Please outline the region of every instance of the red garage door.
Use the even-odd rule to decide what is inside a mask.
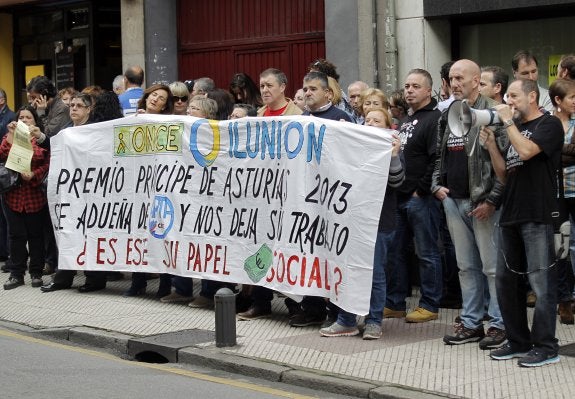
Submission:
[[[287,92],[290,97],[299,86],[310,62],[319,57],[325,57],[324,21],[324,0],[180,0],[178,5],[179,69],[180,80],[191,79],[206,76],[213,78],[218,86],[227,89],[231,78],[235,72],[246,72],[258,83],[259,73],[268,67],[275,67],[285,72],[289,82]]]

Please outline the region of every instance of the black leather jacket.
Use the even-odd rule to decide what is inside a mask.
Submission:
[[[486,201],[499,208],[501,203],[504,186],[502,182],[496,177],[488,151],[479,144],[479,137],[480,127],[473,127],[468,134],[465,144],[465,149],[468,156],[468,170],[470,199],[474,205]],[[446,184],[445,179],[446,175],[445,162],[447,143],[451,131],[447,122],[448,109],[442,115],[438,124],[437,149],[437,154],[435,166],[432,178],[431,190],[433,194]],[[496,142],[503,155],[509,146],[509,139],[504,128],[500,126],[494,129]],[[495,106],[496,102],[480,94],[472,108],[477,109],[487,109]],[[475,142],[475,147],[472,154],[471,152]]]

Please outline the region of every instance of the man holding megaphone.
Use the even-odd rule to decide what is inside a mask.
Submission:
[[[556,338],[557,270],[555,263],[553,235],[554,231],[553,220],[559,213],[557,198],[557,171],[560,167],[561,153],[564,137],[562,123],[557,117],[542,113],[538,104],[539,90],[536,81],[520,79],[512,82],[507,91],[507,104],[498,105],[495,109],[504,125],[511,144],[505,155],[506,180],[500,222],[500,247],[496,277],[497,294],[507,333],[508,344],[490,353],[491,359],[500,360],[519,358],[518,364],[523,367],[534,367],[559,362],[558,343]],[[527,319],[525,275],[537,297],[531,331]]]
[[[436,163],[432,179],[432,191],[444,206],[447,223],[456,252],[463,303],[460,322],[456,324],[454,333],[444,336],[444,342],[449,345],[479,342],[480,349],[491,349],[499,347],[505,343],[506,337],[503,321],[497,300],[495,285],[495,278],[497,259],[497,233],[496,228],[499,218],[499,207],[502,198],[503,184],[497,177],[488,150],[479,143],[481,125],[492,125],[497,122],[480,118],[472,120],[478,110],[488,110],[488,114],[498,116],[492,109],[497,103],[479,93],[481,71],[479,66],[471,60],[462,59],[452,65],[449,75],[452,93],[456,100],[442,116],[439,122]],[[501,153],[507,146],[507,139],[503,127],[493,129]],[[486,284],[489,292],[489,326],[486,333],[483,326]],[[467,108],[462,118],[462,105]]]

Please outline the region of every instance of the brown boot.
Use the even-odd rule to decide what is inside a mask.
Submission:
[[[571,301],[567,301],[563,302],[560,302],[559,305],[558,310],[560,318],[560,323],[563,324],[567,324],[571,325],[575,324],[575,319],[573,311],[571,304]]]

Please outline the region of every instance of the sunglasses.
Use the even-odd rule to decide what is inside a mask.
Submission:
[[[187,102],[188,100],[188,96],[173,96],[173,97],[176,103],[178,101]]]

